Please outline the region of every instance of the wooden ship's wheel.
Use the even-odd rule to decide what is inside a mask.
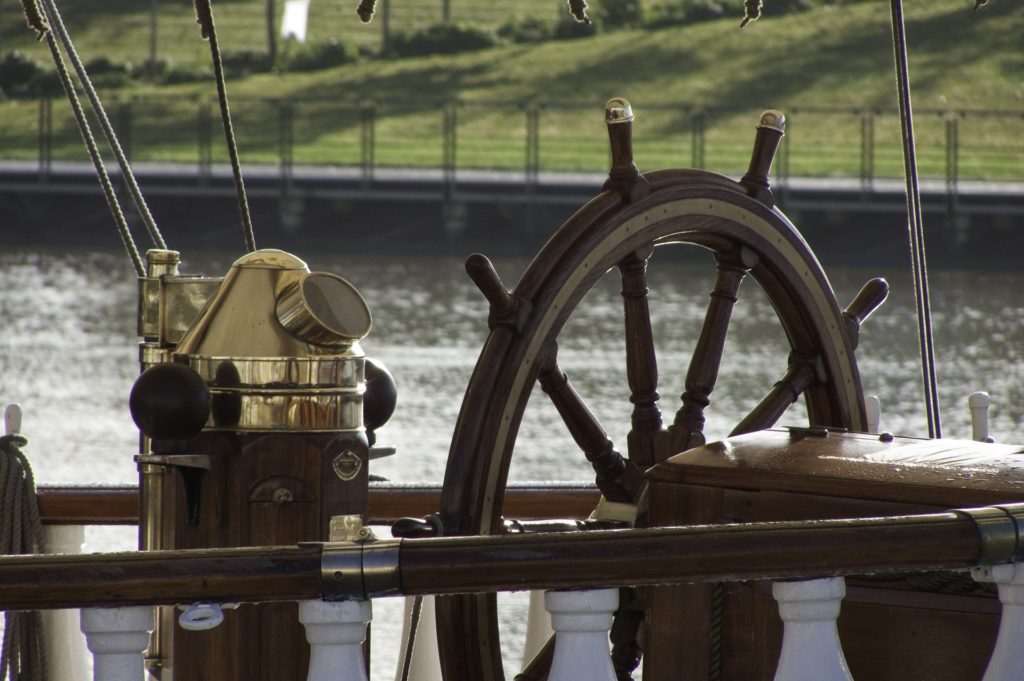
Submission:
[[[642,471],[676,453],[703,444],[704,411],[718,375],[731,313],[742,280],[748,275],[760,285],[775,310],[791,347],[787,372],[760,404],[736,425],[733,435],[770,427],[801,394],[805,397],[810,425],[865,430],[862,388],[854,357],[859,323],[887,294],[884,280],[872,280],[846,312],[841,311],[823,271],[797,230],[774,205],[766,177],[782,131],[782,114],[767,111],[760,121],[750,172],[739,182],[705,171],[667,170],[640,175],[631,159],[631,109],[625,100],[611,100],[606,111],[614,163],[603,193],[579,210],[541,250],[511,293],[505,289],[484,256],[470,256],[466,269],[491,303],[490,331],[469,384],[453,438],[444,483],[439,521],[448,534],[493,534],[502,531],[502,502],[518,428],[534,383],[539,381],[597,474],[597,482],[606,500],[638,505],[644,486]],[[590,289],[613,269],[621,276],[624,302],[627,376],[633,411],[625,456],[620,455],[557,363],[557,340],[566,321]],[[647,298],[646,266],[653,249],[666,244],[689,244],[711,250],[717,263],[714,290],[687,375],[680,409],[664,422],[659,408],[658,377]],[[446,597],[437,604],[442,663],[447,681],[503,680],[494,594]]]

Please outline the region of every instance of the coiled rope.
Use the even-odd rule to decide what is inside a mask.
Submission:
[[[235,137],[230,115],[223,64],[216,33],[211,0],[195,0],[194,3],[202,37],[209,42],[217,90],[222,122],[233,174],[237,200],[241,218],[247,251],[251,252],[256,250],[252,221],[241,169]]]
[[[0,555],[41,554],[43,546],[43,529],[37,505],[34,478],[30,464],[20,449],[28,443],[25,438],[16,434],[0,436],[0,513]],[[41,617],[39,611],[7,611],[5,615],[3,641],[0,650],[0,678],[12,681],[48,681],[47,659]]]
[[[901,0],[891,0],[891,15],[894,53],[902,134],[908,217],[908,233],[910,245],[912,274],[914,279],[925,405],[930,438],[941,438],[941,428],[934,355],[934,345],[925,249],[925,242],[916,156],[916,149],[910,91],[905,25]]]
[[[38,37],[45,41],[50,51],[61,83],[71,107],[95,170],[104,195],[121,239],[137,276],[142,277],[146,271],[107,172],[73,82],[50,26],[48,17],[36,0],[22,0],[22,6],[29,26],[36,31]]]

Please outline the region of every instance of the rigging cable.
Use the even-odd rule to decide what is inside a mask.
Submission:
[[[137,276],[142,277],[145,273],[143,262],[129,228],[104,164],[81,103],[77,95],[74,84],[43,11],[35,0],[22,0],[22,4],[28,22],[40,38],[45,40],[53,58],[59,78],[67,96],[80,131],[97,174],[98,179],[113,217],[120,236]]]
[[[111,149],[117,161],[132,198],[153,243],[157,248],[166,249],[167,246],[148,207],[104,107],[75,48],[58,9],[55,0],[43,0],[51,25],[56,32],[89,100]]]
[[[223,126],[235,184],[238,205],[241,217],[246,245],[249,252],[256,251],[253,227],[247,198],[229,109],[224,71],[213,17],[212,0],[194,0],[198,23],[201,28],[201,36],[209,42]]]
[[[923,225],[910,92],[905,25],[901,0],[890,0],[894,51],[902,132],[912,272],[914,279],[926,413],[928,422],[929,438],[941,438],[941,428],[934,357],[934,345],[925,253],[925,241]]]

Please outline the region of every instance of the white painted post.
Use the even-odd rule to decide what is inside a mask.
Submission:
[[[1019,681],[1024,678],[1024,657],[1019,644],[1024,640],[1024,564],[1015,564],[997,565],[987,569],[975,570],[974,574],[977,581],[987,581],[985,572],[989,574],[998,587],[999,597],[1003,607],[1000,626],[994,650],[982,681]]]
[[[442,681],[442,676],[439,658],[437,638],[435,600],[434,595],[420,597],[406,597],[403,621],[403,628],[395,677],[395,681]],[[410,637],[413,633],[413,616],[417,598],[421,599],[419,613],[415,626],[412,655],[406,671],[406,657]]]
[[[44,610],[42,614],[48,657],[48,665],[50,677],[62,681],[88,681],[86,645],[79,624],[79,610]],[[44,544],[46,552],[52,554],[81,554],[86,529],[80,525],[48,525],[44,527],[45,533]]]
[[[133,606],[120,608],[94,608],[81,610],[81,630],[85,634],[89,650],[94,653],[93,681],[141,681],[144,677],[144,652],[149,644],[149,635],[155,625],[154,609],[149,606]]]
[[[983,391],[979,391],[971,394],[968,399],[968,402],[971,415],[972,431],[972,439],[981,442],[993,442],[994,440],[989,435],[989,423],[988,414],[991,401],[988,393]]]
[[[601,589],[578,591],[550,591],[545,594],[545,601],[556,636],[554,654],[547,681],[616,681],[616,676],[611,663],[609,637],[613,616],[618,604],[618,589]]]
[[[4,430],[6,435],[15,435],[20,434],[22,425],[22,411],[19,403],[11,403],[6,406],[4,412]]]
[[[784,626],[782,649],[779,664],[774,677],[774,681],[852,681],[840,644],[836,624],[842,599],[845,595],[845,581],[841,578],[826,578],[803,581],[773,583],[773,595],[777,601]]]
[[[299,619],[305,627],[307,640],[311,646],[310,662],[307,681],[368,681],[362,651],[362,644],[366,637],[367,626],[372,617],[371,601],[359,601],[355,600],[332,602],[316,600],[299,602]]]
[[[522,658],[521,668],[525,668],[547,642],[554,632],[551,625],[551,619],[544,605],[544,591],[530,591],[526,633]]]
[[[873,434],[879,433],[880,419],[880,401],[877,395],[865,395],[865,413],[867,425],[867,432]]]

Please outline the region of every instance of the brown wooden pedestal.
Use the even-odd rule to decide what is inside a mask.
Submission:
[[[208,456],[209,470],[166,466],[160,477],[164,511],[159,522],[161,547],[177,549],[219,547],[288,545],[328,539],[330,517],[340,514],[366,515],[368,446],[361,433],[335,441],[335,433],[244,433],[206,432],[189,442],[186,454]],[[181,610],[161,607],[159,642],[159,668],[149,672],[163,681],[305,681],[310,651],[294,603],[243,604],[236,609],[224,609],[224,623],[209,631],[191,632],[181,629],[175,621]],[[344,480],[334,469],[333,460],[347,450],[361,462],[351,479]],[[345,477],[354,472],[349,456],[349,468],[342,470]]]

